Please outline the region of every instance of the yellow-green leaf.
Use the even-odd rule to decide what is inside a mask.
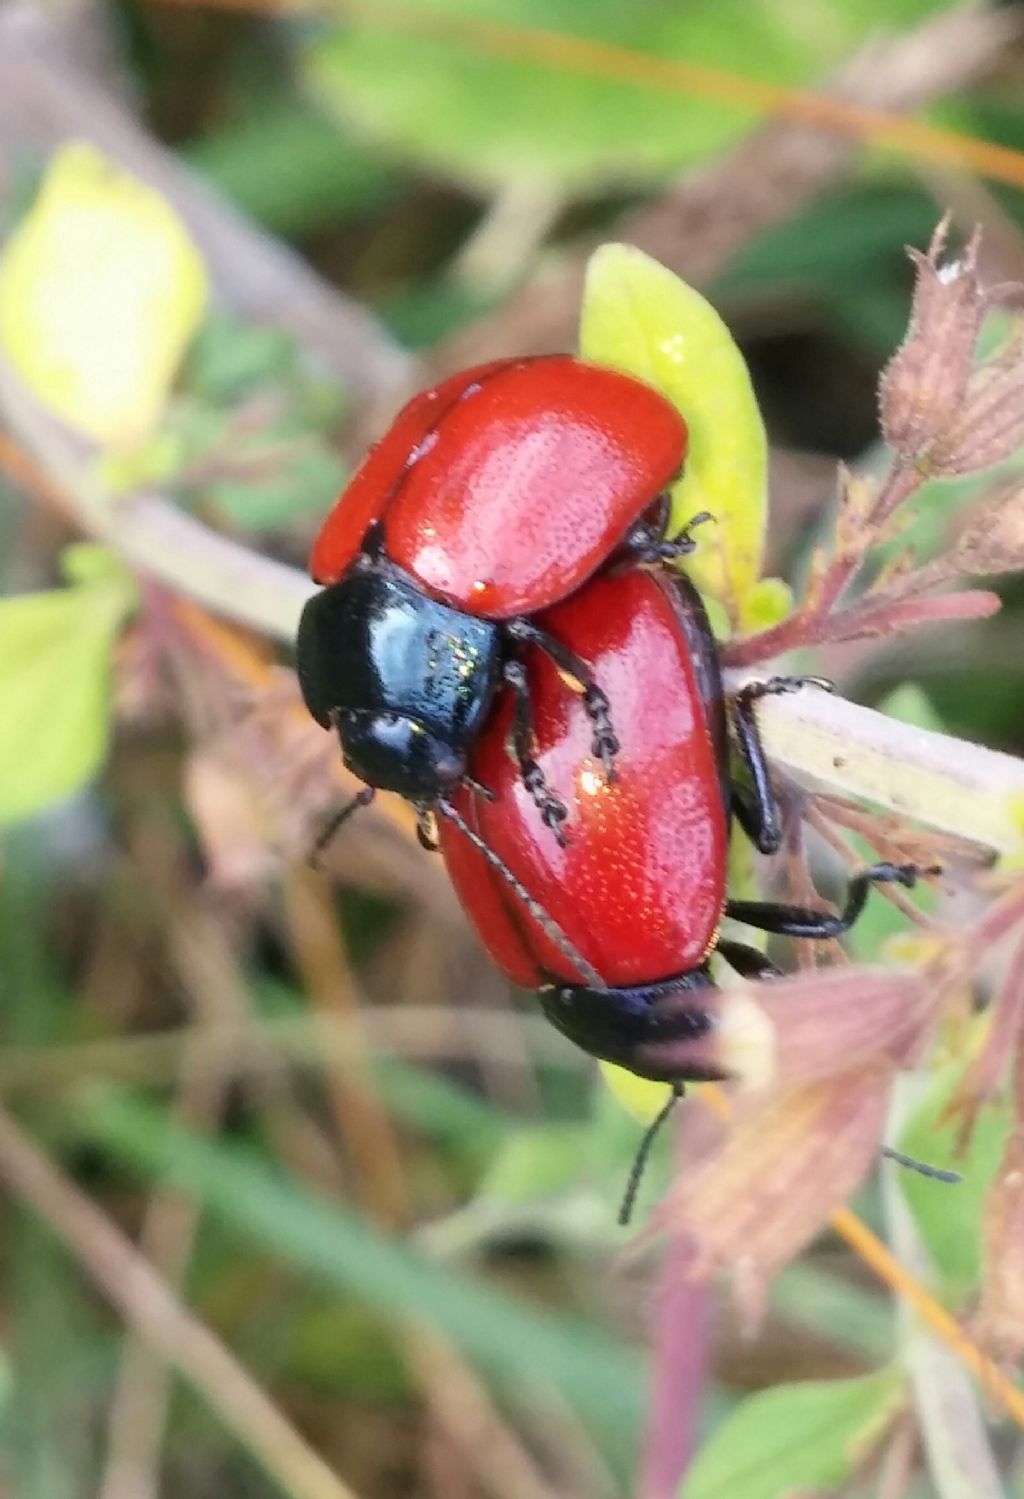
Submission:
[[[741,612],[744,633],[752,633],[770,628],[788,616],[792,609],[793,597],[791,588],[783,579],[775,577],[765,577],[756,582],[745,596]]]
[[[175,211],[156,192],[112,163],[91,145],[73,142],[54,155],[34,205],[9,241],[0,260],[0,346],[30,390],[61,418],[104,446],[127,447],[147,437],[159,420],[184,353],[202,317],[208,296],[204,263]]]
[[[1019,847],[1001,857],[997,867],[1000,874],[1006,876],[1013,875],[1019,872],[1024,872],[1024,794],[1013,792],[1006,797],[1005,804],[1007,823],[1018,837]]]
[[[603,1078],[612,1095],[623,1109],[641,1123],[646,1125],[652,1123],[667,1103],[671,1090],[670,1085],[644,1079],[612,1063],[601,1061],[599,1067]]]
[[[135,584],[129,573],[100,547],[74,547],[66,570],[76,581],[62,589],[10,597],[0,601],[0,697],[5,707],[0,723],[0,822],[11,822],[34,814],[79,789],[100,765],[108,738],[110,710],[109,669],[111,648],[121,623],[135,601]]]
[[[767,446],[763,423],[743,357],[718,313],[705,298],[656,261],[632,246],[612,243],[597,249],[588,266],[581,321],[580,347],[583,357],[632,373],[663,392],[678,407],[689,427],[690,441],[685,470],[672,495],[672,529],[677,530],[699,511],[708,510],[716,519],[697,533],[698,548],[686,568],[703,592],[724,604],[733,620],[745,629],[759,623],[765,600],[752,595],[761,571],[766,520]]]

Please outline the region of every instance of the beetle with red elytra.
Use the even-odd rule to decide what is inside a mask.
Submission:
[[[542,625],[585,657],[616,711],[620,742],[611,783],[590,750],[585,715],[565,693],[544,653],[529,649],[525,663],[534,715],[537,759],[552,791],[570,810],[561,844],[549,839],[506,751],[517,707],[511,694],[501,696],[469,759],[472,778],[496,793],[491,801],[460,787],[451,797],[452,815],[439,821],[440,845],[459,897],[495,961],[520,986],[536,989],[548,1019],[586,1050],[655,1081],[677,1079],[695,1033],[706,1027],[698,992],[710,986],[709,961],[715,951],[744,976],[761,977],[779,972],[758,949],[718,935],[723,916],[769,932],[817,939],[839,935],[855,921],[872,883],[914,884],[916,870],[882,863],[854,877],[841,916],[767,901],[730,900],[725,889],[730,826],[733,814],[763,853],[776,852],[781,838],[778,813],[753,715],[756,697],[799,687],[804,679],[779,677],[749,688],[733,700],[731,716],[750,785],[740,785],[730,774],[727,716],[714,643],[698,594],[687,579],[634,568],[606,572],[542,616]],[[510,873],[529,895],[529,902],[510,885]]]
[[[530,708],[518,655],[526,644],[543,648],[582,698],[595,751],[609,774],[618,743],[606,699],[584,660],[534,623],[535,614],[574,592],[617,550],[645,561],[690,550],[689,535],[665,541],[666,490],[684,463],[687,435],[684,421],[666,398],[631,377],[565,355],[499,361],[463,372],[410,400],[365,460],[328,516],[312,550],[311,572],[325,588],[305,607],[298,638],[298,673],[307,705],[318,722],[337,731],[346,765],[371,788],[388,789],[424,805],[453,790],[466,775],[468,750],[485,723],[498,687],[505,682],[518,696],[515,750],[523,780],[556,838],[567,811],[546,789],[530,751]]]
[[[763,977],[777,972],[759,950],[718,936],[723,915],[774,932],[812,938],[837,935],[855,920],[873,883],[915,884],[914,866],[879,863],[854,877],[841,915],[768,902],[727,899],[727,847],[734,815],[764,853],[780,846],[778,813],[753,713],[758,696],[799,687],[801,678],[780,677],[745,688],[732,700],[731,715],[747,785],[731,775],[726,707],[713,637],[696,589],[661,564],[694,548],[688,532],[666,541],[667,487],[685,458],[686,424],[665,397],[636,380],[565,355],[501,361],[465,372],[412,399],[369,455],[328,517],[314,546],[310,570],[325,587],[306,606],[298,638],[298,675],[314,718],[338,733],[345,762],[368,786],[353,805],[364,804],[378,787],[399,792],[419,807],[424,841],[432,813],[440,814],[441,846],[462,902],[496,961],[515,981],[537,989],[548,1019],[586,1051],[652,1079],[677,1083],[710,1074],[693,1064],[691,1041],[708,1026],[709,961],[715,950],[743,974]]]

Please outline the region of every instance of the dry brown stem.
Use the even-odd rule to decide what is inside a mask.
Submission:
[[[324,1463],[214,1334],[179,1302],[156,1272],[114,1224],[62,1173],[5,1109],[0,1105],[0,1178],[53,1233],[122,1315],[126,1323],[194,1386],[211,1408],[293,1499],[354,1499],[352,1492]]]

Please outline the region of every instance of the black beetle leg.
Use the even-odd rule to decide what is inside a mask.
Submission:
[[[514,694],[515,706],[512,730],[513,747],[523,782],[546,826],[551,830],[559,844],[564,847],[567,840],[561,825],[568,816],[568,809],[564,803],[549,787],[540,766],[534,756],[535,740],[528,682],[524,665],[517,660],[507,660],[503,669],[504,679]]]
[[[691,533],[697,527],[715,519],[711,512],[702,511],[695,515],[672,537],[666,536],[667,505],[662,522],[642,521],[632,531],[626,540],[626,548],[633,561],[640,565],[661,563],[666,564],[690,555],[696,550],[697,544]]]
[[[737,692],[730,705],[740,753],[752,780],[752,792],[736,785],[732,786],[732,809],[744,831],[762,854],[772,854],[778,851],[782,839],[781,818],[754,712],[754,705],[761,697],[797,691],[804,685],[812,685],[831,692],[835,686],[824,678],[811,676],[777,676],[766,680],[751,682]]]
[[[771,979],[782,976],[782,972],[764,953],[750,945],[730,939],[720,939],[715,950],[730,967],[743,978],[759,980]]]
[[[773,902],[727,900],[725,911],[730,918],[770,933],[819,940],[834,938],[848,931],[862,912],[871,886],[893,882],[912,889],[921,876],[942,873],[939,866],[924,868],[910,864],[897,865],[881,861],[850,878],[844,909],[835,915],[810,908]]]
[[[608,699],[597,683],[588,664],[573,651],[547,632],[525,619],[517,618],[507,622],[508,633],[516,640],[534,645],[545,652],[561,672],[570,679],[582,695],[584,707],[593,729],[592,753],[601,760],[608,783],[614,780],[614,756],[619,752],[620,744],[613,727]]]

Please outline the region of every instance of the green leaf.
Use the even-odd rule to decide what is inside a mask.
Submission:
[[[404,16],[359,12],[311,46],[306,55],[307,79],[321,105],[399,157],[487,192],[511,179],[549,182],[571,191],[630,185],[716,151],[748,125],[752,112],[583,68],[519,55],[506,40],[474,31],[472,23],[533,27],[637,48],[656,56],[675,54],[720,65],[738,57],[740,38],[748,42],[760,76],[796,77],[785,29],[770,22],[764,0],[714,0],[729,17],[709,25],[707,2],[677,7],[681,17],[673,25],[664,0],[637,7],[590,0],[583,16],[575,0],[416,0]],[[452,20],[470,22],[464,33],[450,25]],[[450,26],[432,34],[431,22]]]
[[[748,128],[760,111],[742,94],[743,77],[797,86],[817,81],[879,24],[892,29],[938,7],[942,0],[872,0],[824,9],[812,0],[701,0],[647,0],[627,6],[620,0],[406,0],[400,9],[383,4],[360,7],[339,27],[318,37],[305,54],[307,80],[325,108],[379,146],[429,172],[442,171],[484,192],[523,179],[554,184],[570,193],[633,186],[717,153]],[[737,77],[736,98],[710,97],[685,70],[725,70]],[[668,77],[659,62],[680,62],[680,76]]]
[[[897,1372],[887,1369],[864,1378],[783,1385],[745,1399],[715,1431],[699,1453],[681,1488],[680,1499],[781,1499],[822,1490],[830,1491],[847,1481],[867,1452],[877,1443],[903,1403],[902,1380]]]
[[[793,595],[791,587],[781,578],[768,577],[757,580],[745,596],[742,613],[744,631],[751,633],[768,629],[781,621],[792,611]]]
[[[901,1150],[932,1165],[962,1173],[962,1180],[954,1185],[932,1181],[912,1171],[903,1172],[900,1187],[935,1268],[943,1278],[943,1292],[954,1302],[968,1297],[979,1285],[982,1265],[982,1228],[984,1199],[996,1175],[1012,1122],[1012,1112],[1006,1099],[991,1102],[979,1113],[966,1152],[958,1153],[959,1119],[942,1122],[942,1115],[962,1077],[968,1060],[963,1057],[941,1069],[897,1143]]]
[[[900,685],[890,691],[878,705],[878,709],[887,716],[915,727],[935,732],[948,732],[947,728],[924,689],[916,683],[907,682]]]
[[[80,546],[72,549],[66,564],[74,582],[64,589],[17,596],[0,601],[0,695],[5,707],[0,723],[0,822],[11,822],[30,816],[79,789],[97,769],[106,751],[110,710],[109,671],[112,645],[124,618],[134,605],[136,594],[133,577],[102,547]]]
[[[752,613],[758,620],[765,610],[765,594],[752,594],[761,572],[767,506],[767,442],[763,423],[744,359],[719,314],[700,294],[643,252],[623,244],[606,244],[596,251],[588,264],[579,342],[583,356],[636,375],[664,393],[681,411],[689,427],[689,449],[682,478],[673,489],[671,527],[675,530],[700,511],[708,510],[715,519],[697,532],[698,548],[686,567],[700,588],[722,603],[742,625]],[[769,612],[785,602],[776,585]]]
[[[413,1248],[377,1233],[351,1211],[313,1193],[266,1164],[252,1150],[199,1138],[154,1108],[124,1095],[98,1091],[82,1101],[75,1121],[116,1155],[153,1176],[166,1178],[204,1203],[213,1215],[260,1248],[278,1256],[320,1284],[348,1294],[394,1321],[429,1321],[486,1370],[533,1390],[543,1378],[607,1433],[621,1457],[638,1430],[644,1402],[643,1360],[640,1355],[578,1319],[557,1316],[432,1262]]]
[[[598,1065],[600,1076],[618,1105],[634,1119],[644,1126],[650,1125],[663,1110],[672,1092],[668,1084],[649,1080],[613,1063],[601,1060]]]

